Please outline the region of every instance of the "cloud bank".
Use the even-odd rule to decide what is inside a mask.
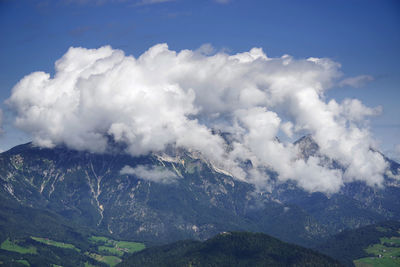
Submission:
[[[101,153],[107,151],[110,137],[116,142],[126,146],[126,152],[135,156],[164,150],[168,144],[194,151],[198,151],[219,168],[229,171],[235,178],[255,184],[259,189],[267,188],[270,181],[265,169],[271,169],[278,173],[278,181],[294,180],[305,190],[332,193],[338,191],[344,183],[359,180],[372,186],[381,185],[387,165],[382,156],[369,148],[375,144],[368,129],[367,118],[380,112],[379,108],[366,107],[358,99],[346,99],[339,103],[333,99],[328,101],[323,94],[340,78],[340,64],[326,58],[296,59],[287,55],[277,58],[270,58],[258,47],[246,52],[230,55],[222,52],[210,54],[210,49],[171,51],[166,44],[157,44],[138,57],[127,56],[120,50],[115,50],[108,46],[97,49],[70,48],[66,54],[56,62],[54,78],[43,72],[35,72],[23,78],[13,89],[8,102],[17,114],[16,125],[32,135],[35,143],[45,147],[53,147],[58,144],[64,144],[71,148]],[[330,169],[320,157],[298,158],[298,147],[289,142],[281,142],[276,139],[277,134],[283,134],[290,138],[305,132],[310,133],[319,146],[322,154],[340,163],[344,168],[340,170]],[[253,168],[244,170],[239,163],[251,160]],[[229,142],[220,136],[217,132],[229,133]]]
[[[133,168],[129,166],[125,166],[121,169],[120,173],[123,174],[134,175],[141,179],[159,183],[168,184],[176,182],[176,180],[180,178],[174,173],[166,169],[162,169],[155,167],[140,165],[134,168]]]

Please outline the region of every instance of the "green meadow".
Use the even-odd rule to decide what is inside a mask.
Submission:
[[[380,240],[381,242],[368,247],[365,251],[369,254],[373,255],[373,256],[362,258],[354,261],[355,267],[395,267],[400,266],[400,238],[396,237],[390,238],[381,238]]]
[[[74,245],[62,242],[59,242],[45,238],[35,237],[30,237],[34,240],[41,243],[52,246],[69,249],[73,249],[79,252],[80,252],[80,250],[74,246]]]
[[[8,239],[1,244],[0,248],[4,250],[15,252],[22,254],[37,254],[37,252],[36,248],[32,246],[26,247],[19,246],[15,241],[11,241]]]

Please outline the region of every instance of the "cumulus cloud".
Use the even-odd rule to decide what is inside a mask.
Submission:
[[[230,172],[238,179],[252,183],[259,188],[268,188],[271,179],[266,174],[265,169],[271,169],[278,173],[278,181],[294,180],[307,191],[337,192],[344,183],[359,180],[372,186],[381,185],[387,165],[382,156],[370,149],[375,144],[368,129],[367,117],[379,114],[380,108],[365,107],[358,99],[346,99],[339,103],[333,99],[328,101],[323,94],[340,78],[340,64],[326,58],[296,59],[287,55],[277,58],[269,58],[261,48],[254,48],[249,51],[230,55],[223,52],[215,53],[208,44],[197,50],[172,51],[166,44],[159,44],[152,47],[137,58],[125,55],[122,50],[115,50],[108,46],[97,49],[70,48],[64,56],[55,63],[55,76],[42,72],[35,72],[25,77],[15,85],[8,103],[16,112],[16,125],[31,134],[36,144],[47,147],[64,144],[71,148],[101,153],[108,151],[110,138],[126,147],[126,153],[136,156],[164,150],[168,144],[199,152],[217,167]],[[289,137],[306,132],[310,133],[320,148],[320,153],[340,163],[345,170],[333,170],[318,157],[298,158],[298,147],[290,142],[280,142],[275,138],[281,131]],[[241,162],[249,160],[253,163],[251,169],[243,169]],[[218,133],[225,132],[230,134],[229,145]]]
[[[343,80],[339,82],[339,86],[349,86],[354,87],[356,88],[361,87],[367,83],[374,80],[374,79],[372,76],[368,75],[358,75],[360,76],[351,77],[344,79]]]
[[[159,183],[168,184],[176,182],[176,181],[179,177],[174,173],[166,169],[155,167],[140,165],[134,168],[133,168],[129,166],[125,166],[121,169],[120,173],[123,174],[134,175],[137,177],[141,179]]]

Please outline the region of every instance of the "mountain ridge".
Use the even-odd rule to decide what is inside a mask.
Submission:
[[[68,219],[80,224],[107,232],[112,235],[121,236],[143,241],[165,243],[181,239],[192,238],[203,240],[223,231],[238,230],[265,232],[287,241],[309,246],[320,240],[347,228],[354,228],[387,219],[399,219],[400,209],[400,191],[398,181],[387,176],[386,188],[372,188],[360,182],[349,184],[336,194],[310,193],[298,188],[294,182],[276,183],[270,192],[258,193],[252,185],[238,180],[214,166],[200,155],[183,151],[169,151],[165,154],[152,154],[147,156],[135,157],[118,153],[100,154],[70,150],[65,147],[39,148],[28,142],[0,154],[0,194],[7,198],[13,198],[21,204],[41,209],[48,209]],[[178,178],[168,185],[150,181],[133,174],[121,174],[121,169],[126,166],[151,166],[154,170],[162,169],[175,173]],[[391,162],[396,170],[397,163]]]

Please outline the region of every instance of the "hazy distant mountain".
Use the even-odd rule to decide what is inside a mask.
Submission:
[[[190,238],[204,240],[222,231],[238,230],[255,231],[267,233],[287,241],[310,246],[317,241],[346,228],[354,228],[388,219],[400,220],[400,182],[386,176],[385,188],[371,188],[362,183],[349,183],[338,193],[329,196],[321,193],[308,193],[290,182],[273,184],[272,192],[256,193],[252,185],[236,180],[223,170],[218,169],[200,155],[177,149],[173,149],[162,154],[134,157],[119,153],[99,154],[70,150],[64,147],[46,149],[35,147],[31,143],[18,146],[0,155],[0,193],[3,198],[20,204],[38,209],[47,209],[75,223],[105,231],[114,236],[159,243],[163,243]],[[318,154],[318,147],[309,136],[296,142],[302,146],[302,157]],[[399,166],[396,162],[389,161],[396,174]],[[334,161],[331,167],[337,167]]]

